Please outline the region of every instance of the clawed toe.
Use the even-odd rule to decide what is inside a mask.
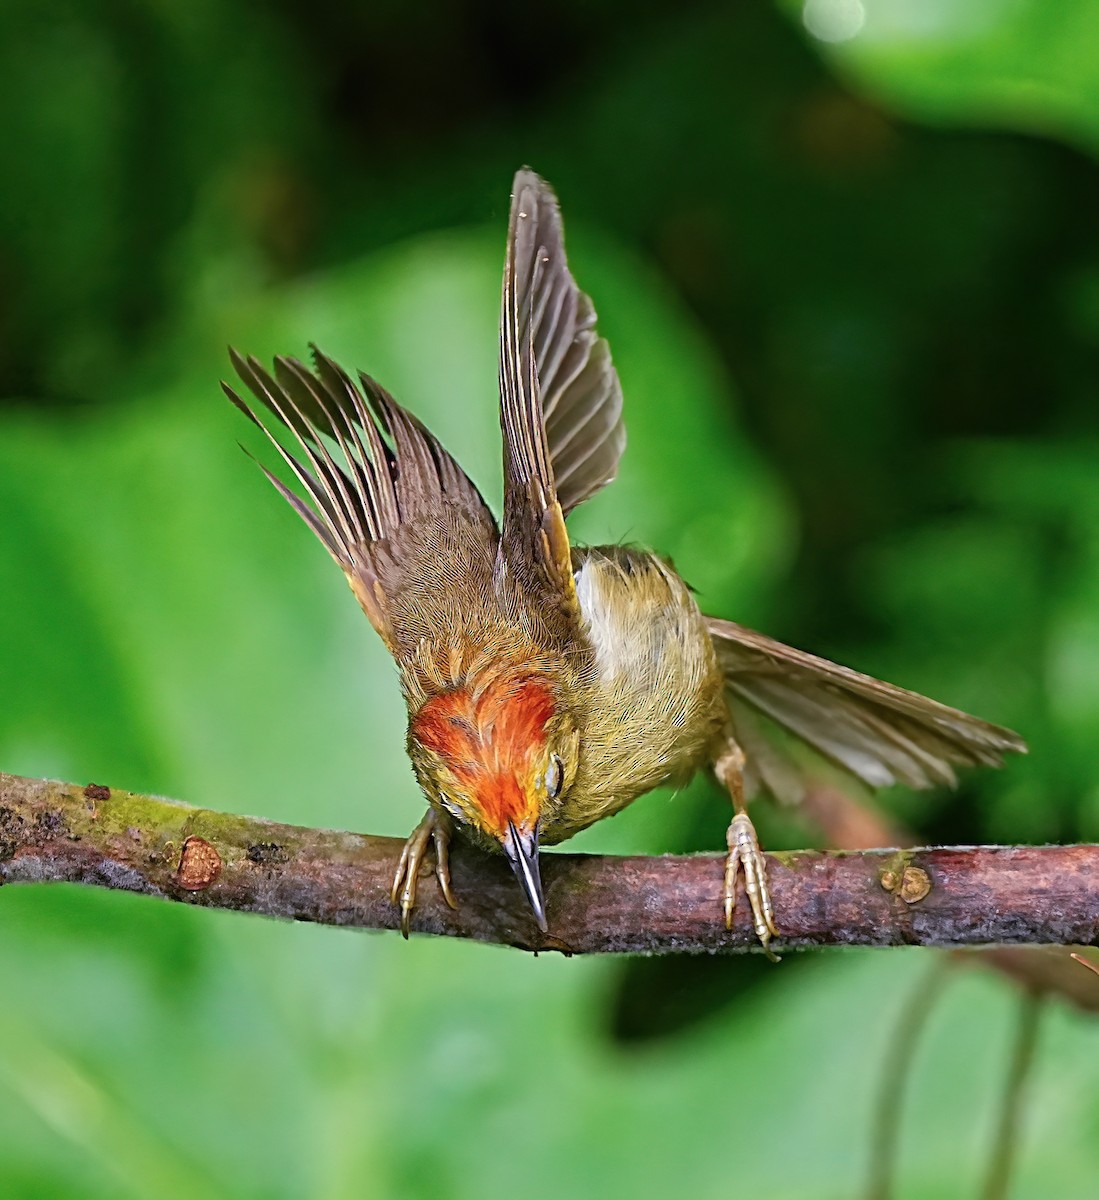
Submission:
[[[415,907],[419,875],[430,842],[434,844],[436,860],[435,871],[443,898],[450,908],[457,909],[457,903],[450,887],[449,853],[450,829],[435,809],[430,808],[405,843],[396,870],[391,890],[391,900],[401,908],[400,929],[403,937],[408,938],[412,911]]]
[[[743,869],[745,884],[745,890],[751,906],[755,931],[767,956],[777,962],[777,957],[770,949],[770,939],[778,934],[774,921],[774,911],[766,876],[766,860],[760,848],[755,829],[746,812],[741,811],[735,815],[727,834],[728,855],[726,861],[723,891],[724,916],[727,929],[732,929],[735,908],[738,876]]]

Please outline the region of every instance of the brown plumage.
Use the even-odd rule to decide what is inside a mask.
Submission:
[[[397,663],[409,718],[407,749],[430,807],[406,846],[393,888],[407,934],[423,857],[434,842],[438,882],[452,905],[446,849],[455,832],[508,856],[543,931],[547,928],[538,869],[538,845],[562,841],[655,787],[709,765],[731,792],[734,805],[724,889],[725,919],[731,924],[738,872],[743,868],[757,932],[765,946],[775,931],[762,856],[743,804],[762,788],[789,802],[800,798],[800,773],[765,737],[772,721],[872,786],[952,784],[955,766],[999,765],[1006,752],[1026,749],[1017,735],[932,701],[788,647],[730,622],[704,617],[676,571],[654,554],[623,547],[570,548],[566,514],[613,479],[625,444],[621,391],[606,342],[595,332],[595,311],[569,273],[556,197],[536,174],[522,169],[515,178],[506,252],[500,331],[500,403],[506,497],[500,529],[474,485],[433,436],[366,374],[356,381],[316,350],[313,369],[280,357],[271,376],[252,358],[231,357],[242,382],[284,430],[279,438],[229,386],[227,395],[271,439],[298,482],[306,499],[263,470],[329,551]]]

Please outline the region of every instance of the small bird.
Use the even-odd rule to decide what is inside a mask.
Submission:
[[[733,800],[722,891],[725,924],[731,929],[740,872],[763,949],[778,932],[762,852],[745,803],[759,791],[796,801],[798,772],[765,735],[770,721],[871,786],[953,784],[955,766],[1000,766],[1005,753],[1027,749],[1015,733],[701,612],[690,589],[665,559],[633,546],[572,547],[564,524],[568,513],[614,479],[625,444],[621,388],[606,341],[596,333],[594,307],[569,273],[557,196],[537,174],[522,168],[514,180],[505,258],[500,327],[499,387],[505,493],[500,525],[465,472],[430,432],[366,373],[355,379],[313,347],[313,369],[292,358],[276,358],[272,375],[255,359],[230,352],[237,375],[275,420],[272,427],[226,383],[225,394],[266,434],[301,487],[301,496],[266,468],[260,468],[330,553],[396,662],[408,714],[407,751],[429,807],[404,847],[391,892],[407,937],[422,867],[433,844],[438,885],[454,908],[447,852],[456,834],[509,860],[543,935],[549,928],[539,869],[539,846],[561,842],[662,784],[683,782],[700,768],[710,768]]]

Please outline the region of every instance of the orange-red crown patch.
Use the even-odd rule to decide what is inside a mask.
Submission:
[[[486,828],[502,836],[509,821],[528,826],[537,818],[537,802],[532,777],[540,766],[546,739],[545,727],[555,707],[549,687],[536,677],[529,676],[517,679],[504,677],[491,683],[476,695],[466,687],[447,692],[426,701],[411,723],[410,734],[445,760],[447,767],[480,810]]]

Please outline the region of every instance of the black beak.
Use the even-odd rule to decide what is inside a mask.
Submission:
[[[540,875],[538,833],[537,825],[530,834],[522,834],[513,823],[509,822],[507,832],[503,840],[503,849],[532,909],[539,928],[543,933],[548,932]]]

